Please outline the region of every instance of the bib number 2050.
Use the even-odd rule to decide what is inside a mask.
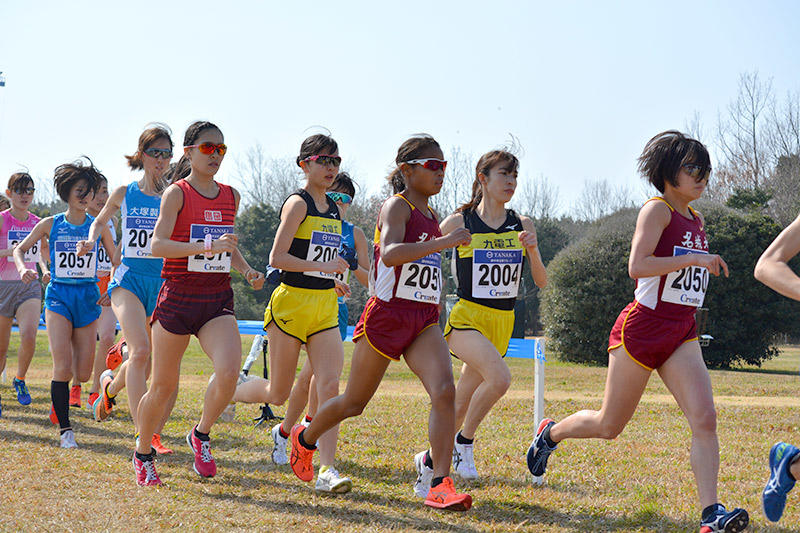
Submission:
[[[438,304],[441,290],[441,256],[438,252],[409,263],[404,264],[401,271],[396,292],[397,297],[414,301]]]

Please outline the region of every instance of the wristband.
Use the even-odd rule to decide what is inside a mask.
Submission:
[[[211,253],[212,245],[212,237],[210,233],[207,233],[204,238],[204,249],[206,257],[209,258],[213,257],[214,253]]]

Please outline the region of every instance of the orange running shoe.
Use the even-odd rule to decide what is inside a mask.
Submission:
[[[293,471],[300,480],[307,482],[312,481],[314,476],[314,469],[312,459],[315,450],[310,450],[300,444],[298,438],[300,433],[306,429],[304,425],[296,424],[290,432],[291,444],[290,464]]]
[[[94,403],[99,396],[99,393],[93,392],[89,394],[88,399],[88,403],[87,408],[92,411],[93,405]]]
[[[444,477],[443,481],[434,487],[430,488],[424,503],[428,506],[436,508],[454,511],[466,511],[472,506],[472,498],[469,494],[456,493],[453,481],[450,477]]]
[[[111,370],[115,370],[123,361],[123,356],[122,351],[126,344],[125,338],[121,337],[119,341],[110,347],[107,353],[106,360],[106,367]]]
[[[107,418],[111,413],[116,402],[115,399],[108,395],[108,387],[113,379],[113,374],[110,370],[106,370],[101,374],[100,381],[100,387],[101,393],[92,405],[93,414],[96,421],[100,422]]]
[[[81,408],[81,385],[75,385],[70,388],[69,402],[69,406]]]
[[[151,445],[154,450],[159,454],[172,454],[173,450],[167,447],[162,444],[160,434],[155,433],[151,441]]]
[[[54,407],[51,403],[51,410],[49,414],[49,419],[51,423],[55,425],[59,425],[59,422],[54,409]]]

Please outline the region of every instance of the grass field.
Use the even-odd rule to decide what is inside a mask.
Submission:
[[[354,491],[339,497],[316,495],[311,484],[303,484],[285,467],[276,467],[269,459],[271,439],[267,428],[254,429],[250,419],[257,415],[257,406],[238,405],[235,422],[217,424],[212,434],[213,451],[219,468],[217,477],[203,481],[193,471],[185,435],[197,419],[211,366],[194,341],[184,360],[180,396],[163,438],[177,453],[159,458],[158,469],[167,486],[154,490],[136,487],[131,465],[132,429],[124,393],[120,394],[119,409],[103,424],[94,423],[87,409],[70,411],[80,449],[60,450],[56,429],[48,422],[50,363],[45,335],[41,333],[28,381],[34,400],[29,407],[18,406],[9,383],[17,361],[11,356],[9,381],[0,386],[3,402],[0,436],[3,463],[0,472],[0,531],[79,530],[146,531],[168,529],[225,530],[392,531],[416,530],[593,532],[598,531],[697,531],[699,511],[688,456],[690,430],[659,378],[654,377],[633,420],[617,441],[569,441],[551,457],[546,486],[532,487],[523,457],[534,430],[532,418],[533,368],[531,360],[509,360],[514,378],[511,390],[485,421],[476,439],[476,464],[482,479],[468,488],[476,504],[467,514],[442,513],[426,508],[413,495],[413,454],[425,448],[428,401],[419,383],[403,364],[393,364],[376,396],[362,416],[343,423],[340,439],[339,470],[354,479]],[[766,458],[770,446],[779,439],[800,443],[800,376],[800,349],[789,348],[763,368],[712,372],[718,411],[721,448],[720,497],[725,504],[749,509],[753,531],[800,531],[800,495],[793,491],[780,527],[770,526],[760,511],[760,494],[767,476]],[[550,361],[547,366],[546,415],[559,419],[580,408],[599,408],[606,370]],[[242,337],[247,350],[251,338]],[[344,345],[348,357],[352,344]],[[15,338],[10,353],[15,355]]]

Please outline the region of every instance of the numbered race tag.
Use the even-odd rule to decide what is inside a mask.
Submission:
[[[306,258],[307,261],[326,262],[334,259],[338,257],[338,251],[342,238],[341,234],[316,231],[312,231]],[[308,276],[326,279],[332,279],[337,276],[335,273],[325,273],[317,271],[305,271],[302,273]]]
[[[349,281],[351,270],[347,269],[344,273],[340,274],[339,273],[335,273],[333,277],[341,282],[342,282],[349,285]]]
[[[96,248],[97,252],[97,272],[109,273],[113,267],[112,263],[111,258],[106,251],[104,246],[102,244],[98,244]]]
[[[8,235],[8,246],[11,248],[17,245],[25,239],[30,232],[30,230],[9,230]],[[40,243],[38,240],[24,255],[24,263],[34,263],[39,261],[40,257],[40,253],[39,249]],[[10,264],[14,262],[13,256],[9,256],[7,259]]]
[[[412,262],[403,264],[396,292],[398,298],[427,303],[439,304],[441,289],[441,253],[434,253]]]
[[[151,245],[153,232],[157,218],[153,217],[149,217],[127,216],[125,222],[125,229],[123,237],[125,240],[125,257],[130,258],[138,258],[157,259],[152,256],[151,251]]]
[[[690,266],[681,270],[669,273],[666,278],[661,300],[666,302],[694,307],[702,306],[708,284],[709,274],[707,268],[696,266]],[[673,246],[673,256],[677,256],[689,254],[707,254],[708,252],[696,249]]]
[[[473,249],[472,283],[472,296],[476,298],[496,299],[517,298],[520,274],[523,258],[523,251],[519,249],[498,250],[494,249]]]
[[[56,277],[67,279],[94,278],[96,274],[97,256],[96,252],[97,246],[91,251],[79,257],[76,252],[77,245],[77,241],[68,241],[58,240],[54,243],[55,271]]]
[[[230,272],[231,258],[231,252],[215,253],[212,257],[208,257],[203,253],[188,257],[187,266],[187,270],[191,272],[214,273],[226,273]],[[190,228],[190,242],[204,242],[206,234],[210,234],[213,240],[219,239],[222,235],[234,233],[234,226],[192,224]]]

